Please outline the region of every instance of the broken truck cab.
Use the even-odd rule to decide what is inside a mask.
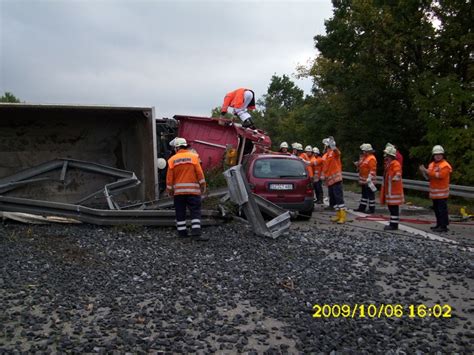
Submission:
[[[202,164],[203,170],[207,172],[227,166],[233,166],[241,163],[243,156],[253,152],[262,153],[271,147],[271,139],[261,130],[253,130],[248,128],[244,128],[239,124],[234,124],[230,119],[176,115],[171,119],[162,119],[156,121],[158,144],[158,156],[167,160],[173,153],[169,144],[172,139],[176,137],[181,137],[185,138],[192,149],[196,150],[200,157]],[[160,191],[165,190],[164,176],[165,178],[165,171],[160,171]]]
[[[254,151],[260,153],[271,146],[271,139],[261,130],[255,130],[244,128],[239,124],[234,124],[230,119],[175,115],[173,118],[177,124],[174,131],[168,128],[173,126],[172,120],[166,120],[161,122],[157,121],[157,127],[165,125],[167,130],[158,129],[158,134],[163,133],[168,136],[168,142],[175,137],[181,137],[185,138],[190,146],[197,151],[201,159],[203,169],[207,171],[217,168],[222,168],[226,157],[235,157],[234,164],[227,165],[235,165],[240,163],[243,155]]]

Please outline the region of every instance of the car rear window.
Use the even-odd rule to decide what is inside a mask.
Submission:
[[[305,168],[304,163],[300,161],[291,159],[275,159],[270,158],[266,159],[259,159],[255,161],[253,172],[253,175],[258,178],[307,178],[307,172]]]

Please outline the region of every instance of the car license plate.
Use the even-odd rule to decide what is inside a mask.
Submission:
[[[272,190],[291,190],[293,189],[293,185],[291,184],[269,184],[269,189]]]

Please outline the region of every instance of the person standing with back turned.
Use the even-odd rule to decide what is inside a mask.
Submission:
[[[376,179],[377,160],[373,153],[374,151],[371,144],[365,143],[360,146],[362,154],[361,158],[357,164],[359,172],[359,185],[361,185],[361,197],[359,207],[355,211],[361,212],[365,212],[368,204],[368,213],[373,214],[375,211],[375,191],[376,189],[374,184]]]
[[[387,204],[390,214],[390,221],[389,225],[385,226],[383,230],[398,230],[399,223],[400,217],[399,219],[400,211],[399,206],[404,203],[404,196],[402,178],[402,170],[400,162],[396,158],[397,155],[395,147],[391,146],[386,146],[384,153],[384,159],[385,165],[383,185],[380,194],[380,200],[381,204]]]
[[[191,235],[195,240],[207,242],[208,238],[201,235],[201,193],[206,193],[206,183],[203,171],[199,161],[199,156],[188,149],[187,141],[183,138],[176,138],[174,145],[176,152],[168,161],[168,170],[166,180],[168,194],[174,198],[174,202],[176,214],[176,226],[179,237],[188,237],[186,222],[186,211],[189,207],[191,218]]]

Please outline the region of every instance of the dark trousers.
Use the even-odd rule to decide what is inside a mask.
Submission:
[[[178,234],[181,236],[187,236],[186,219],[186,211],[188,208],[190,212],[191,222],[191,230],[193,235],[200,235],[201,231],[201,195],[174,195],[174,202],[176,217],[176,223]]]
[[[315,192],[316,196],[316,200],[319,202],[322,202],[323,200],[324,195],[323,191],[322,182],[321,180],[318,181],[313,183],[313,185]]]
[[[436,219],[436,226],[441,227],[445,228],[449,225],[449,221],[447,203],[447,199],[433,199],[433,208],[435,213]]]
[[[368,186],[369,185],[361,185],[361,197],[360,201],[359,210],[364,211],[366,211],[365,210],[368,204],[369,207],[369,211],[374,212],[375,208],[375,192],[371,190]]]
[[[343,194],[343,188],[342,181],[340,181],[328,187],[328,191],[330,202],[330,206],[334,207],[334,209],[338,210],[345,209],[345,206]],[[331,203],[331,199],[332,201],[334,203]]]
[[[399,215],[399,206],[397,205],[388,205],[388,207],[390,214],[390,225],[394,227],[398,228],[399,220],[400,220]]]

